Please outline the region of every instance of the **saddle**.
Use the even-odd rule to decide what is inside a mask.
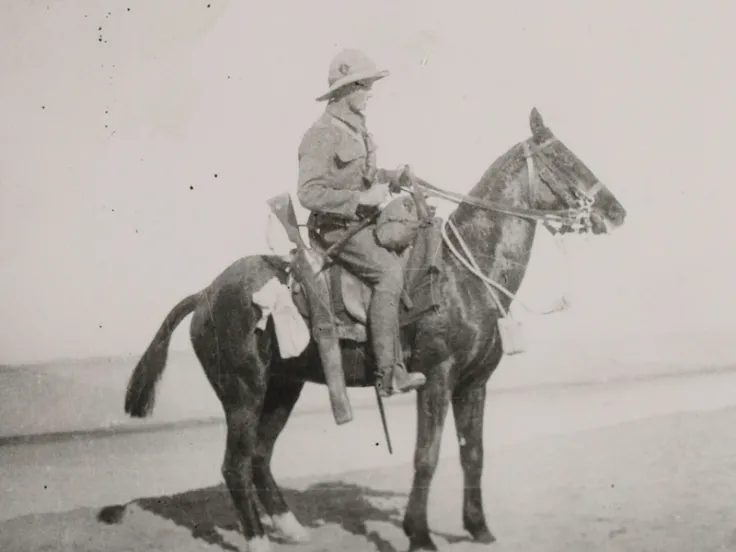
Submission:
[[[441,291],[434,285],[437,277],[441,272],[441,219],[434,217],[425,219],[416,229],[416,237],[398,254],[404,275],[404,289],[399,310],[399,326],[404,327],[414,322],[431,310],[438,308],[442,301]],[[324,267],[316,276],[329,291],[330,305],[334,318],[339,339],[343,339],[363,343],[367,341],[368,333],[368,310],[372,295],[372,288],[357,276],[341,265],[326,259]],[[299,276],[290,271],[290,285],[293,300],[302,317],[309,318],[308,300],[305,291],[299,281]],[[312,240],[309,247],[321,257],[326,257],[324,248]]]
[[[343,424],[352,420],[352,413],[346,387],[342,341],[348,340],[362,344],[367,341],[368,333],[367,318],[373,291],[371,287],[342,266],[332,261],[330,254],[317,243],[306,244],[300,234],[292,203],[288,193],[269,199],[269,206],[284,226],[290,241],[297,246],[290,254],[288,275],[291,297],[299,313],[307,322],[317,346],[336,423]],[[441,289],[434,284],[442,277],[442,220],[434,215],[427,207],[423,197],[414,194],[418,214],[407,217],[407,225],[401,225],[401,206],[388,211],[383,219],[384,227],[378,219],[376,238],[386,247],[401,246],[400,263],[405,276],[403,294],[399,310],[399,325],[403,330],[430,311],[440,309],[444,303]]]

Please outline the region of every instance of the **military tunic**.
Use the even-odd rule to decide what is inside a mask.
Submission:
[[[330,104],[322,115],[305,134],[299,148],[299,178],[297,196],[302,206],[311,211],[333,215],[337,218],[356,220],[361,218],[358,207],[360,193],[370,188],[376,177],[376,163],[375,144],[371,135],[367,132],[362,118],[347,109]]]
[[[362,118],[345,107],[329,103],[326,110],[305,134],[299,148],[299,175],[297,197],[303,207],[311,211],[309,225],[319,227],[318,235],[310,231],[310,238],[320,240],[323,246],[328,246],[342,239],[350,224],[354,224],[362,218],[362,211],[369,211],[374,208],[359,207],[360,192],[369,189],[376,180],[377,175],[386,175],[388,171],[376,170],[376,147],[372,137],[367,131]],[[338,261],[348,266],[350,270],[373,286],[399,296],[403,284],[403,275],[397,256],[377,243],[374,233],[375,225],[370,225],[350,239],[337,255]]]

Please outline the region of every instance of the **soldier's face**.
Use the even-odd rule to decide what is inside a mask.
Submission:
[[[355,85],[353,90],[347,98],[350,108],[355,111],[360,113],[364,113],[366,109],[368,100],[371,98],[371,85],[360,83]]]

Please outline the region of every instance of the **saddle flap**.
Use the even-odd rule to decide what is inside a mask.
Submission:
[[[362,324],[367,324],[367,313],[372,294],[371,288],[357,276],[341,267],[335,267],[330,270],[339,270],[340,273],[339,278],[340,291],[346,312],[352,317]]]
[[[337,333],[340,338],[360,342],[366,342],[367,309],[370,299],[371,289],[359,279],[339,265],[333,264],[324,265],[315,275],[315,280],[321,290],[322,300],[328,304],[335,324]],[[307,294],[295,266],[290,275],[290,285],[293,301],[301,315],[307,319],[313,319]],[[319,251],[311,251],[311,256],[316,259],[326,261],[325,256]]]

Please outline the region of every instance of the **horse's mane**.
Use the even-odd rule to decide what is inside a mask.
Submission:
[[[521,148],[521,142],[518,142],[509,148],[506,152],[499,156],[481,176],[478,181],[466,195],[473,197],[480,197],[495,189],[499,186],[506,183],[510,179],[518,172],[520,163],[523,163],[523,157],[519,155]],[[467,210],[468,204],[460,204],[450,215],[455,222],[459,222],[458,216],[466,215],[475,211],[474,209]]]
[[[510,147],[507,151],[495,160],[491,165],[483,174],[479,180],[467,195],[476,197],[501,184],[507,182],[509,178],[513,177],[519,169],[520,158],[518,154],[521,147],[521,141]]]

